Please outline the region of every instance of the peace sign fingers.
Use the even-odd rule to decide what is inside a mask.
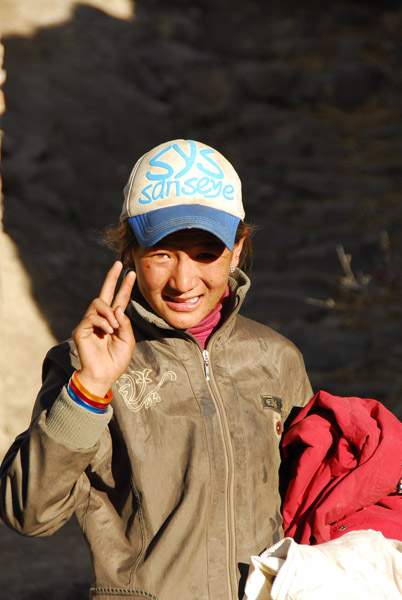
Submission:
[[[116,261],[110,269],[107,274],[98,297],[111,307],[112,302],[115,295],[117,283],[123,268],[123,263],[120,261]]]
[[[124,278],[112,304],[112,308],[115,312],[119,306],[124,312],[129,302],[131,297],[131,293],[136,279],[136,273],[133,271],[129,271]],[[111,269],[113,269],[116,264]]]
[[[85,387],[94,393],[102,396],[120,376],[126,368],[131,358],[135,343],[132,327],[130,320],[124,312],[129,302],[136,275],[133,271],[128,273],[122,282],[120,288],[116,291],[123,264],[117,260],[107,274],[98,297],[93,300],[84,317],[73,333],[73,338],[76,344],[81,363],[80,380]]]
[[[124,313],[130,299],[132,290],[136,277],[135,271],[128,272],[116,294],[116,288],[123,266],[122,261],[116,261],[108,272],[101,289],[99,296],[89,307],[84,317],[86,317],[95,312],[101,312],[110,322],[113,327],[117,327],[115,315],[115,309],[120,306]]]

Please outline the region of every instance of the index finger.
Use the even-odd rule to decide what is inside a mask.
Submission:
[[[101,299],[110,306],[112,303],[115,294],[116,288],[117,283],[120,275],[123,268],[123,263],[120,261],[116,261],[108,272],[105,279],[100,292],[99,297]]]

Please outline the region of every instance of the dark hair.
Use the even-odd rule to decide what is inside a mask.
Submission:
[[[140,246],[137,239],[127,220],[117,225],[112,225],[106,228],[102,236],[102,242],[109,248],[116,253],[124,265],[132,267],[131,252]],[[239,261],[239,267],[245,266],[246,270],[251,270],[252,264],[252,245],[251,238],[255,230],[255,226],[248,224],[240,220],[235,238],[235,244],[244,238],[243,246]]]
[[[250,271],[253,265],[253,258],[252,237],[256,229],[255,225],[248,224],[243,221],[240,221],[237,230],[235,238],[235,243],[239,242],[243,237],[244,239],[242,250],[240,256],[239,263],[238,267],[244,267],[246,271]]]

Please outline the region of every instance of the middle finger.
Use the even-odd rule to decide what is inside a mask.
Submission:
[[[112,309],[115,310],[119,305],[124,311],[127,306],[131,297],[131,293],[136,279],[136,273],[133,271],[129,271],[124,278],[112,304]]]

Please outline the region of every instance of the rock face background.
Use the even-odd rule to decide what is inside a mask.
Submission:
[[[0,402],[0,446],[3,454],[15,434],[26,427],[37,388],[44,351],[53,343],[68,336],[99,288],[113,257],[98,243],[100,229],[118,220],[123,187],[137,158],[157,143],[177,137],[200,139],[222,151],[233,163],[242,177],[247,220],[257,224],[252,287],[244,313],[277,329],[295,341],[303,353],[313,386],[333,393],[377,398],[402,418],[401,196],[402,170],[401,114],[402,2],[299,2],[147,0],[95,0],[83,4],[70,0],[38,0],[33,8],[28,0],[3,0],[0,7],[0,30],[5,48],[6,83],[3,88],[7,109],[3,118],[2,169],[4,204],[2,243],[2,390]],[[73,522],[49,540],[26,540],[0,526],[0,583],[5,598],[29,600],[67,600],[85,597],[91,574],[85,548]]]

